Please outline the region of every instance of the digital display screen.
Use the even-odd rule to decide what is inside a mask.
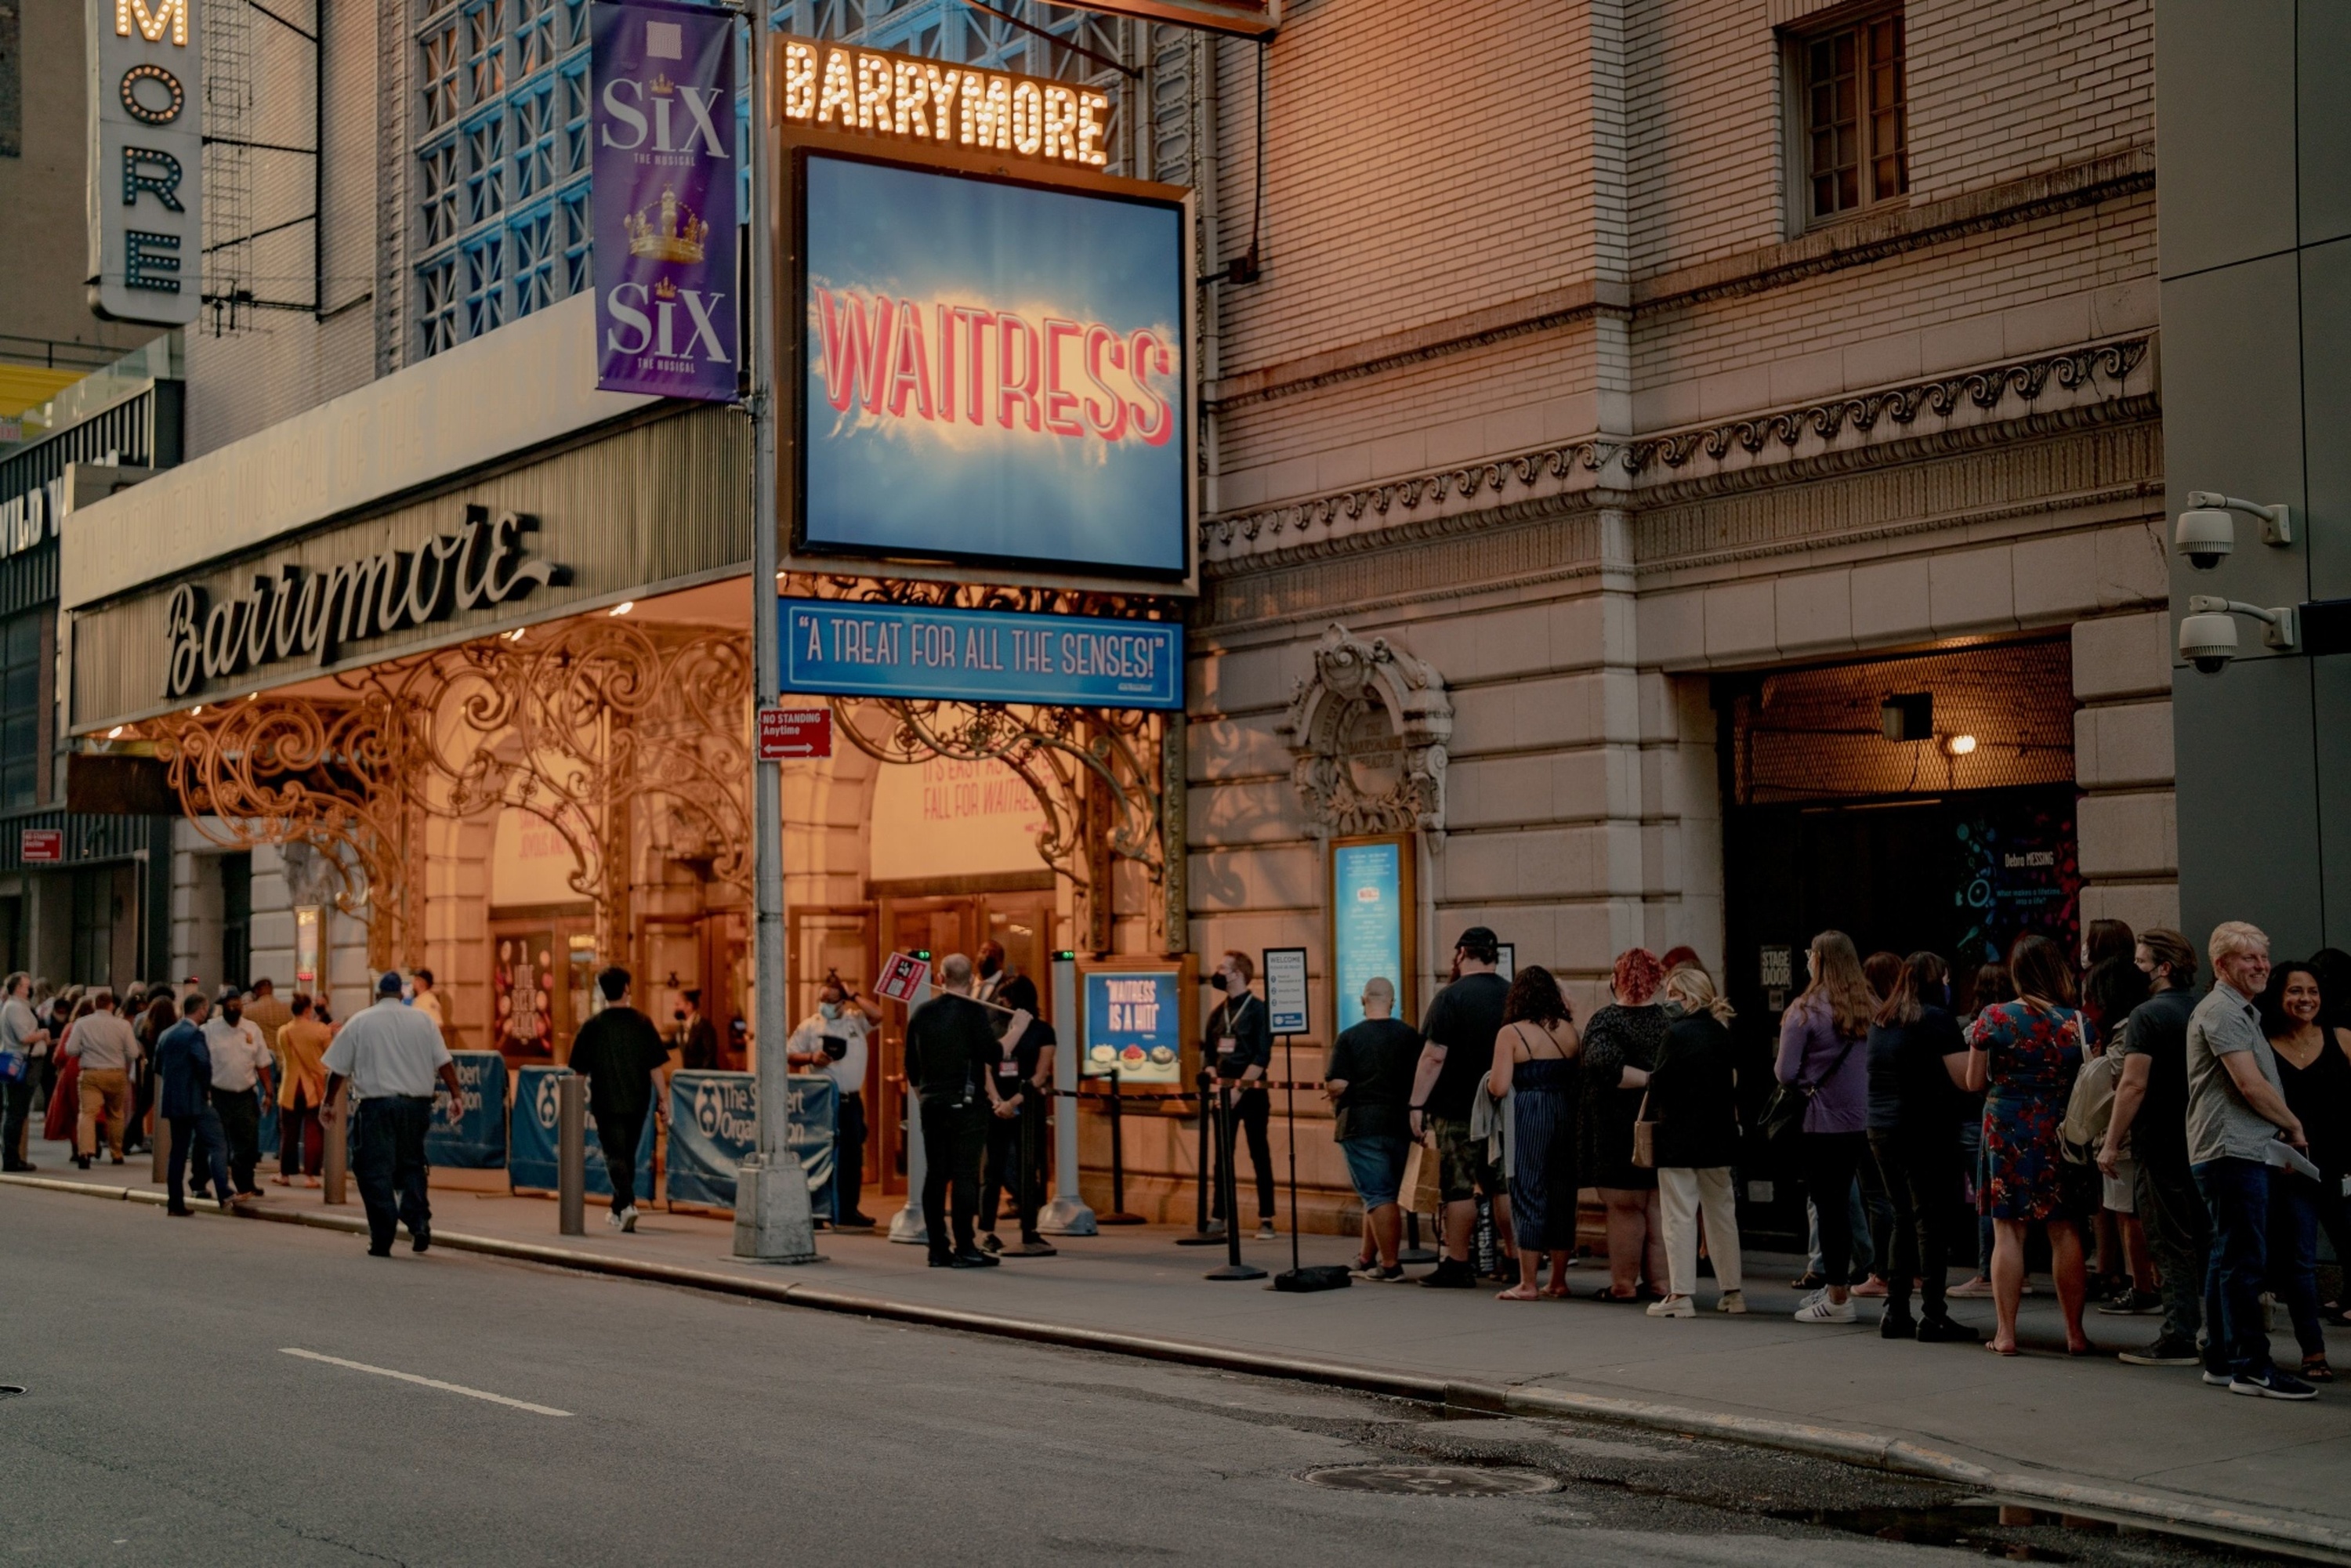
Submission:
[[[1057,574],[1180,580],[1188,572],[1190,546],[1184,210],[1180,204],[1057,189],[807,150],[799,154],[799,386],[793,544],[796,553],[996,563]]]
[[[1404,967],[1403,844],[1394,841],[1333,846],[1332,855],[1336,1025],[1341,1033],[1364,1019],[1360,999],[1366,981],[1384,977],[1394,986],[1400,1006],[1408,994]]]

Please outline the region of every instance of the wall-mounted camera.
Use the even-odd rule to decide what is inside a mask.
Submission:
[[[2240,639],[2234,618],[2241,614],[2264,624],[2263,643],[2273,650],[2293,651],[2296,645],[2296,612],[2293,607],[2263,608],[2215,596],[2196,595],[2189,598],[2189,613],[2181,622],[2178,635],[2178,653],[2203,674],[2218,674],[2237,654]]]
[[[2244,512],[2262,520],[2263,542],[2279,548],[2292,543],[2290,505],[2262,506],[2212,492],[2196,491],[2188,496],[2189,509],[2182,512],[2176,526],[2175,550],[2197,570],[2214,570],[2233,550],[2235,537],[2233,512]]]

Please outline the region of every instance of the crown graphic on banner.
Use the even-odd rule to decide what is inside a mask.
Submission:
[[[665,277],[657,280],[651,290],[655,298],[664,300],[674,300],[678,294],[677,287],[672,280]]]
[[[711,226],[680,204],[674,188],[664,188],[658,204],[658,218],[652,217],[653,207],[623,215],[630,254],[633,256],[683,263],[699,263],[705,258],[705,245]]]
[[[664,73],[657,73],[648,85],[648,91],[654,97],[671,97],[675,91],[675,84]]]

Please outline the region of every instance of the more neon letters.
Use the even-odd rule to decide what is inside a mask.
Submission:
[[[1040,319],[976,305],[898,299],[812,285],[809,307],[825,398],[836,412],[949,425],[958,423],[1115,444],[1131,440],[1154,447],[1166,444],[1176,428],[1170,402],[1154,382],[1176,373],[1176,354],[1154,328],[1121,331],[1102,323],[1049,317]]]

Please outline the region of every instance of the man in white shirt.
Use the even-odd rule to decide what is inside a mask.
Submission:
[[[413,972],[411,1005],[428,1018],[437,1030],[444,1029],[446,1022],[437,993],[435,977],[431,969],[421,967]]]
[[[867,1131],[862,1094],[868,1071],[870,1020],[862,1002],[851,997],[847,987],[836,974],[829,973],[820,988],[819,1009],[797,1027],[787,1042],[788,1065],[798,1071],[823,1072],[832,1078],[837,1089],[834,1225],[840,1228],[871,1229],[876,1222],[860,1211],[863,1155]]]
[[[131,1025],[117,1014],[115,995],[110,988],[99,987],[91,996],[92,1010],[79,1020],[61,1046],[61,1054],[80,1061],[75,1162],[80,1169],[90,1169],[101,1126],[115,1166],[124,1165],[123,1136],[130,1102],[129,1071],[143,1053]]]
[[[40,1023],[31,1006],[31,979],[25,972],[8,975],[0,999],[0,1055],[13,1059],[6,1070],[10,1076],[0,1082],[0,1168],[11,1173],[30,1172],[36,1168],[24,1158],[26,1121],[33,1094],[36,1063],[45,1055],[51,1035]]]
[[[414,1252],[425,1252],[431,1242],[424,1142],[432,1116],[435,1077],[450,1093],[453,1120],[463,1115],[463,1092],[453,1061],[430,1017],[402,1000],[403,983],[397,971],[388,971],[378,979],[376,1002],[344,1023],[322,1059],[329,1074],[322,1121],[331,1126],[340,1087],[348,1080],[352,1087],[351,1167],[369,1219],[371,1257],[389,1257],[397,1224],[407,1225]]]
[[[258,1025],[243,1017],[243,993],[236,986],[221,988],[214,1012],[203,1026],[211,1060],[214,1106],[220,1117],[233,1184],[237,1197],[260,1197],[254,1178],[258,1158],[260,1104],[256,1093],[270,1092],[273,1060]]]

